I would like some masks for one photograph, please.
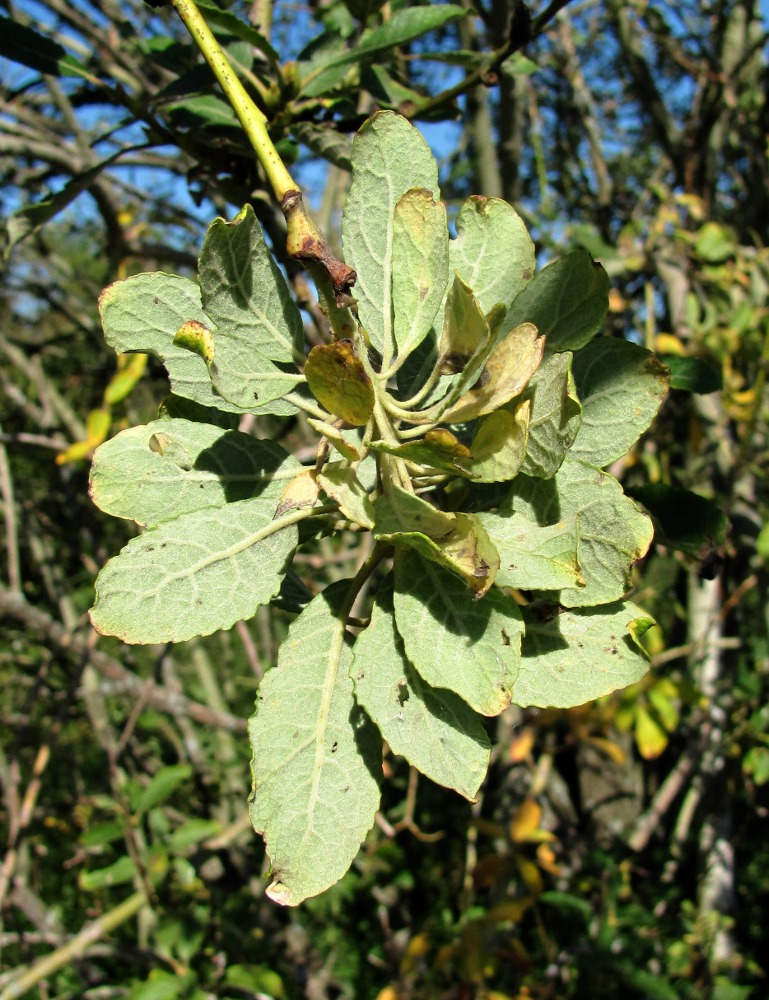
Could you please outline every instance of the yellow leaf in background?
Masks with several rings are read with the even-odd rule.
[[[650,702],[662,727],[669,733],[673,732],[678,724],[680,715],[677,703],[679,695],[676,685],[667,678],[662,678],[649,689],[648,696]]]
[[[56,456],[56,463],[60,465],[80,460],[89,457],[93,450],[107,438],[111,424],[111,414],[109,410],[99,408],[91,411],[86,418],[86,439],[72,444],[65,450]]]
[[[536,895],[542,892],[543,888],[543,882],[541,873],[537,864],[533,861],[519,854],[516,858],[516,865],[520,875],[526,885],[531,892]]]
[[[685,356],[687,352],[684,344],[679,337],[668,333],[660,333],[655,337],[654,344],[654,349],[656,353],[663,354],[671,354],[679,356]]]
[[[136,354],[123,354],[118,357],[117,371],[108,384],[104,393],[104,403],[109,406],[117,404],[128,396],[142,376],[147,366],[147,354],[138,353]]]
[[[518,899],[511,899],[505,900],[491,907],[486,913],[484,919],[488,923],[500,923],[505,922],[520,923],[525,913],[531,905],[533,898],[529,896]]]
[[[536,853],[537,861],[541,869],[555,876],[561,875],[561,869],[556,860],[556,856],[554,851],[548,844],[542,843],[537,848]]]
[[[522,843],[528,841],[538,828],[542,817],[542,809],[534,799],[527,798],[520,806],[510,825],[510,837],[514,843]]]
[[[609,311],[612,313],[621,313],[627,308],[628,302],[617,289],[612,288],[609,293]]]
[[[519,763],[527,759],[530,755],[534,745],[535,739],[535,733],[533,728],[526,728],[519,733],[513,740],[510,745],[508,752],[509,760],[513,763]]]
[[[391,986],[387,986],[380,991],[376,996],[376,1000],[399,1000],[399,995],[395,989]]]
[[[659,756],[664,750],[668,743],[668,734],[652,716],[645,707],[639,706],[636,713],[634,736],[639,752],[644,759],[651,760]]]
[[[590,737],[585,741],[597,749],[613,762],[619,765],[623,765],[626,761],[626,757],[624,752],[618,744],[608,739],[600,737]]]
[[[400,963],[400,971],[401,975],[408,975],[414,972],[419,964],[425,957],[428,953],[430,948],[430,939],[428,934],[423,932],[412,937],[409,941]]]

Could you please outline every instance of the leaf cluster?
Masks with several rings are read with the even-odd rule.
[[[330,585],[301,610],[260,690],[250,729],[253,757],[252,821],[265,836],[273,867],[272,898],[291,905],[322,891],[345,873],[378,807],[381,739],[431,779],[473,799],[487,767],[489,748],[483,721],[511,704],[570,707],[636,681],[647,669],[639,637],[653,621],[625,597],[631,568],[652,542],[652,523],[603,468],[623,454],[649,425],[667,389],[667,372],[643,347],[595,337],[606,313],[608,278],[586,253],[578,251],[534,274],[534,246],[514,209],[498,199],[472,198],[458,212],[456,239],[450,241],[433,156],[419,133],[402,117],[383,111],[366,122],[353,143],[353,181],[343,219],[344,258],[357,271],[356,302],[327,307],[335,338],[304,353],[302,319],[251,210],[211,224],[200,259],[198,282],[163,273],[137,275],[107,287],[99,302],[107,341],[117,350],[151,352],[165,362],[174,396],[207,408],[195,419],[170,415],[120,434],[97,450],[92,473],[92,496],[101,509],[145,526],[100,573],[92,621],[98,630],[130,642],[169,643],[231,627],[277,597],[298,545],[318,531],[370,531],[374,548],[355,579]],[[272,441],[260,441],[228,425],[224,415],[305,412],[320,436],[315,461],[304,466]],[[354,637],[347,628],[353,608],[372,577],[378,584],[366,627]]]

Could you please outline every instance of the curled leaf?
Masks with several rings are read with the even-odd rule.
[[[451,422],[465,422],[496,410],[521,392],[539,365],[544,351],[544,339],[539,336],[537,328],[532,323],[522,323],[511,331],[493,351],[476,385],[463,395],[445,414],[445,419]]]

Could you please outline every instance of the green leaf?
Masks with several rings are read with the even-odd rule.
[[[523,624],[520,612],[512,598],[493,587],[481,600],[476,599],[460,580],[412,552],[402,550],[396,553],[394,609],[398,631],[403,639],[406,655],[423,679],[435,688],[446,688],[456,693],[476,711],[487,716],[497,715],[509,705],[520,666],[520,647]]]
[[[341,169],[348,171],[352,170],[351,157],[352,142],[348,136],[336,130],[333,124],[324,125],[311,122],[293,122],[290,127],[292,135],[300,142],[307,146],[315,155],[330,162]]]
[[[253,408],[278,398],[294,388],[301,376],[283,372],[270,362],[302,362],[304,333],[301,316],[284,279],[266,246],[263,235],[251,206],[246,206],[231,224],[218,218],[209,226],[200,259],[199,272],[203,309],[215,326],[214,334],[215,354],[210,366],[212,380],[217,391],[226,399],[239,406]]]
[[[473,459],[469,469],[478,481],[487,483],[512,480],[520,470],[526,453],[531,406],[527,399],[516,406],[497,410],[484,417],[479,423],[474,436],[471,448]]]
[[[500,555],[500,568],[496,580],[497,586],[528,590],[560,590],[584,586],[577,558],[577,543],[576,531],[565,531],[562,522],[541,528],[519,512],[506,515],[484,513],[478,514]]]
[[[698,255],[707,263],[716,264],[722,263],[734,255],[737,251],[737,242],[734,231],[728,227],[713,221],[709,221],[704,224],[698,232],[695,244],[695,249]]]
[[[625,454],[652,422],[668,390],[669,372],[652,353],[640,346],[618,339],[601,336],[575,354],[573,365],[574,378],[583,409],[581,426],[569,455],[602,468]]]
[[[576,250],[550,264],[534,277],[516,297],[506,317],[503,329],[508,330],[523,322],[533,323],[546,338],[547,352],[576,350],[586,345],[602,327],[608,308],[609,279],[604,269],[585,250]]]
[[[190,765],[175,765],[162,768],[158,773],[154,775],[147,786],[143,789],[139,789],[131,804],[132,810],[137,817],[142,815],[150,809],[164,801],[182,784],[188,780],[194,771]]]
[[[721,372],[710,364],[699,359],[674,355],[659,355],[659,360],[670,370],[670,388],[700,394],[708,394],[723,389],[723,381]]]
[[[402,195],[412,188],[424,188],[439,196],[437,166],[427,144],[418,131],[399,115],[386,111],[377,113],[367,120],[354,138],[352,154],[353,178],[342,221],[345,261],[357,271],[355,291],[360,319],[373,347],[381,353],[387,350],[391,356],[394,349],[392,304],[393,252],[393,218],[395,206]]]
[[[444,416],[444,421],[456,423],[469,421],[499,408],[521,392],[537,368],[542,358],[544,341],[539,335],[536,327],[528,322],[514,328],[497,346],[489,357],[477,385],[472,388],[447,410]]]
[[[105,169],[117,161],[127,150],[120,151],[91,168],[75,174],[59,192],[32,204],[24,206],[11,214],[8,218],[5,226],[6,234],[5,256],[19,242],[48,222],[67,207],[85,190],[89,188]],[[0,32],[4,29],[0,23]]]
[[[391,454],[424,467],[452,472],[457,475],[473,476],[469,469],[472,459],[470,449],[459,441],[454,434],[444,428],[428,430],[422,438],[396,445],[381,441],[371,442],[370,447],[372,451]]]
[[[208,25],[213,24],[223,29],[229,34],[246,42],[251,47],[263,53],[272,63],[279,63],[281,58],[265,37],[251,24],[227,10],[222,9],[214,0],[197,0],[197,5],[204,14]]]
[[[171,834],[165,845],[170,853],[182,853],[204,841],[221,833],[223,828],[218,821],[199,818],[193,818],[186,821]]]
[[[439,363],[444,374],[463,372],[471,365],[473,374],[477,371],[484,351],[489,344],[490,332],[486,317],[470,286],[456,272],[446,300],[442,330],[439,342]]]
[[[357,699],[377,725],[393,753],[400,755],[430,779],[474,801],[489,763],[489,741],[480,718],[454,693],[429,686],[417,673],[407,659],[393,616],[393,593],[392,576],[380,585],[369,626],[356,639],[352,672]]]
[[[104,635],[114,635],[129,643],[155,643],[180,641],[232,627],[237,621],[251,618],[259,606],[267,603],[279,590],[286,562],[297,545],[296,513],[282,520],[273,520],[275,500],[256,498],[181,515],[132,539],[117,556],[107,562],[96,582],[97,599],[90,616],[95,629]]]
[[[602,607],[559,611],[551,605],[534,605],[523,610],[526,626],[520,672],[513,693],[514,703],[523,706],[568,708],[583,704],[640,680],[648,670],[648,658],[635,637],[653,623],[640,608],[629,602],[616,602]]]
[[[356,443],[348,440],[343,431],[324,421],[318,420],[314,418],[307,418],[308,424],[314,428],[320,435],[324,436],[335,449],[346,459],[350,461],[359,461],[361,457],[361,453]]]
[[[509,306],[533,275],[535,266],[535,248],[524,224],[512,206],[501,199],[473,195],[462,205],[456,220],[457,237],[450,244],[450,263],[472,290],[485,314],[497,303]]]
[[[78,878],[79,887],[87,891],[93,891],[117,885],[121,885],[132,881],[137,873],[132,860],[127,856],[123,856],[109,866],[94,870],[81,872]]]
[[[354,48],[333,56],[303,81],[300,97],[317,97],[333,87],[340,79],[338,71],[340,67],[363,61],[388,49],[401,45],[441,26],[450,21],[466,16],[468,11],[460,6],[448,4],[431,4],[422,6],[403,8],[395,12],[390,19],[379,26],[364,33],[359,44]]]
[[[267,892],[273,901],[293,906],[321,892],[339,880],[348,869],[373,822],[379,802],[378,774],[381,770],[381,741],[373,728],[356,709],[349,671],[353,655],[344,641],[344,623],[338,620],[339,608],[350,581],[340,581],[319,594],[295,620],[280,648],[277,667],[267,673],[259,688],[256,711],[249,721],[253,786],[249,812],[256,832],[264,835],[274,878]]]
[[[0,15],[0,56],[43,74],[52,76],[73,75],[80,75],[85,71],[85,67],[52,38],[14,20]]]
[[[658,540],[669,547],[678,549],[696,558],[702,558],[715,548],[724,544],[729,528],[729,520],[711,501],[688,490],[661,484],[647,485],[627,488],[627,494],[644,505],[655,520],[658,530]]]
[[[199,133],[209,129],[218,133],[226,129],[237,130],[239,126],[237,117],[229,103],[216,93],[187,95],[180,101],[165,104],[164,109],[176,129]]]
[[[567,458],[553,478],[545,481],[520,475],[514,480],[508,505],[500,511],[500,518],[517,512],[541,527],[557,525],[570,540],[561,550],[576,549],[577,561],[585,585],[561,589],[556,599],[568,608],[603,604],[618,600],[628,589],[631,565],[646,553],[653,537],[652,521],[622,492],[620,484],[611,476],[585,463]]]
[[[576,437],[581,423],[582,407],[578,398],[571,370],[573,356],[569,351],[558,354],[547,354],[520,397],[531,400],[532,407],[526,456],[521,471],[527,475],[548,479],[555,474]]]
[[[499,564],[498,556],[479,519],[473,514],[451,513],[439,511],[426,501],[398,487],[391,486],[387,494],[380,496],[374,503],[375,519],[374,536],[378,539],[413,548],[426,558],[442,566],[458,576],[476,597],[482,596],[492,586]]]
[[[361,426],[367,423],[373,411],[375,399],[373,386],[363,364],[357,355],[353,343],[347,339],[313,347],[306,360],[304,372],[309,387],[316,399],[329,411],[353,426]]]
[[[118,352],[147,352],[157,357],[165,364],[174,394],[205,406],[236,413],[251,412],[255,407],[234,406],[214,392],[205,362],[195,354],[173,343],[177,331],[187,322],[195,320],[209,328],[212,322],[202,309],[199,286],[189,279],[161,272],[136,275],[109,285],[100,295],[99,306],[106,342]],[[282,406],[285,412],[297,412],[290,404],[276,402],[266,412],[276,412],[272,407]]]
[[[181,419],[160,419],[122,432],[98,448],[94,455],[90,481],[90,497],[105,513],[134,520],[143,525],[155,525],[184,513],[258,496],[277,500],[288,479],[301,470],[301,465],[274,442],[259,440],[245,433]]]
[[[345,463],[328,463],[317,477],[319,484],[326,494],[336,502],[344,516],[370,530],[374,525],[374,509],[367,492],[357,478],[355,470]]]
[[[393,219],[393,257],[396,263],[392,278],[392,291],[394,314],[394,336],[398,355],[408,355],[423,341],[429,330],[445,294],[448,280],[448,235],[445,206],[434,199],[431,191],[418,188],[407,191],[396,203]]]

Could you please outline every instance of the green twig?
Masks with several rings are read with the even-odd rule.
[[[235,74],[217,40],[209,28],[193,0],[170,0],[215,75],[253,147],[279,203],[291,192],[298,192],[299,188],[284,165],[268,133],[266,117],[253,101]]]
[[[15,1000],[63,967],[82,956],[92,944],[101,939],[138,913],[147,902],[147,898],[143,890],[135,893],[112,910],[90,923],[85,925],[76,936],[37,962],[10,982],[0,994],[0,1000]]]

